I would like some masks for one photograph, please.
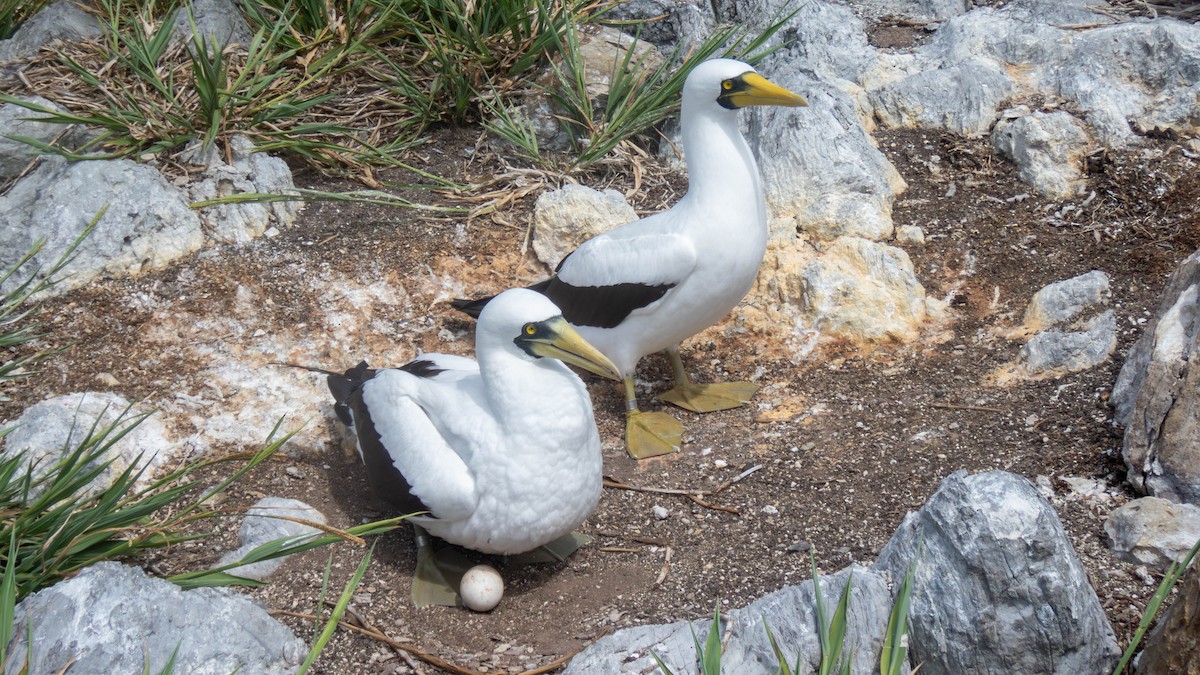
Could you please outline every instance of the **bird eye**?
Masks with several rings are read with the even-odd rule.
[[[733,84],[732,80],[724,80],[722,83],[723,90],[728,91],[733,88]]]
[[[527,323],[523,329],[524,333],[531,336],[537,333],[537,326],[533,323]]]

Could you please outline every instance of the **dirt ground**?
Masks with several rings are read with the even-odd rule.
[[[707,490],[753,466],[761,468],[700,505],[684,496],[609,488],[582,530],[596,539],[566,563],[531,566],[498,565],[508,585],[504,601],[489,615],[453,608],[413,609],[407,597],[414,561],[408,530],[379,537],[372,563],[351,605],[352,614],[402,643],[478,672],[518,672],[550,663],[618,627],[708,616],[716,602],[736,608],[767,592],[809,579],[809,546],[824,573],[873,561],[907,511],[920,507],[950,472],[1000,469],[1049,479],[1057,495],[1054,504],[1122,643],[1129,638],[1157,578],[1116,559],[1108,550],[1102,525],[1109,510],[1133,496],[1124,482],[1120,433],[1105,402],[1120,366],[1177,262],[1200,246],[1200,173],[1185,143],[1167,136],[1127,153],[1100,153],[1087,159],[1088,191],[1068,204],[1041,201],[983,141],[905,130],[874,135],[910,187],[895,203],[894,223],[924,228],[926,245],[906,248],[929,295],[949,300],[951,320],[912,345],[826,345],[796,364],[764,334],[727,335],[718,327],[685,344],[684,358],[700,381],[759,376],[758,406],[704,415],[669,409],[685,423],[685,446],[676,456],[635,463],[622,451],[623,407],[618,389],[593,377],[590,381],[609,476],[632,486]],[[260,317],[266,326],[302,323],[318,300],[305,280],[311,270],[328,267],[363,276],[383,271],[405,277],[427,270],[473,270],[467,290],[496,291],[511,283],[537,280],[537,265],[519,257],[533,198],[523,198],[462,230],[461,218],[428,218],[415,211],[359,204],[310,204],[294,228],[242,248],[226,247],[136,279],[96,283],[46,306],[54,340],[77,344],[45,365],[47,375],[11,386],[12,402],[0,402],[0,418],[11,419],[31,402],[113,376],[123,396],[151,399],[204,366],[161,352],[141,338],[148,315],[129,299],[141,293],[165,294],[196,311],[221,312],[241,283],[259,284],[276,300]],[[1014,358],[1021,345],[1002,336],[1005,328],[1019,323],[1028,299],[1044,285],[1095,269],[1109,273],[1120,332],[1117,354],[1097,368],[1062,378],[998,387],[987,375]],[[353,456],[335,452],[323,457],[291,455],[252,474],[232,491],[231,504],[252,503],[264,495],[291,497],[313,504],[341,528],[383,517]],[[322,673],[435,673],[443,671],[370,638],[340,630],[318,663]],[[271,609],[308,613],[319,605],[327,551],[294,557],[256,596]],[[494,158],[462,153],[475,144],[476,131],[441,131],[421,153],[431,167],[456,180],[495,172]],[[427,312],[436,329],[407,347],[469,354],[470,324],[439,303]],[[156,557],[153,569],[165,574],[213,563],[221,547],[207,541]],[[677,198],[684,184],[677,179],[650,182],[632,197],[636,207],[653,211]],[[334,597],[362,558],[361,548],[335,548],[330,584]],[[638,371],[651,390],[666,389],[670,366],[653,356]],[[1110,496],[1083,498],[1064,481],[1071,477],[1098,480]],[[325,189],[356,188],[301,172],[297,183]],[[313,621],[283,617],[306,640],[314,635]],[[433,193],[409,191],[418,200],[458,203]],[[627,175],[607,179],[623,189],[633,186]],[[668,509],[665,520],[653,516],[655,505]]]

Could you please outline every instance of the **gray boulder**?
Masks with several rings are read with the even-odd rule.
[[[1145,497],[1127,503],[1111,512],[1104,526],[1117,556],[1129,562],[1165,569],[1172,561],[1181,562],[1191,548],[1200,538],[1200,507],[1187,504],[1178,504],[1156,497]]]
[[[168,581],[148,576],[139,568],[104,561],[81,571],[78,575],[27,597],[16,608],[14,624],[17,629],[4,673],[15,673],[27,658],[30,673],[123,673],[160,672],[175,651],[175,672],[202,675],[226,675],[233,672],[271,674],[294,673],[307,652],[304,642],[293,635],[290,630],[270,617],[262,604],[228,589],[206,588],[184,591]]]
[[[75,450],[93,431],[98,432],[115,423],[117,429],[108,438],[114,438],[121,429],[131,429],[109,448],[103,457],[111,463],[93,481],[86,494],[96,494],[111,486],[121,473],[131,466],[143,471],[139,484],[146,484],[157,470],[167,462],[172,446],[162,422],[155,416],[150,416],[131,428],[134,418],[145,412],[133,408],[127,400],[117,394],[89,392],[63,395],[39,402],[26,409],[12,425],[13,429],[3,441],[6,455],[22,454],[35,479],[43,476],[60,460]]]
[[[176,42],[186,42],[191,50],[194,21],[195,33],[212,45],[222,49],[231,44],[248,46],[253,38],[253,34],[245,18],[234,0],[191,0],[175,14],[172,40]]]
[[[996,120],[1000,104],[1014,93],[1015,85],[1000,64],[990,59],[974,57],[966,60],[919,72],[893,83],[886,84],[870,92],[870,99],[877,120],[889,127],[941,128],[968,135],[985,133]]]
[[[916,559],[909,642],[911,662],[922,664],[920,673],[933,675],[979,673],[1053,673],[1066,674],[1111,672],[1120,651],[1099,601],[1056,513],[1027,478],[996,470],[969,476],[961,470],[946,478],[939,489],[920,510],[908,514],[874,566],[898,579]]]
[[[1125,426],[1123,456],[1128,469],[1127,478],[1138,491],[1175,501],[1200,505],[1200,369],[1195,362],[1200,354],[1200,253],[1199,249],[1180,264],[1168,282],[1157,312],[1129,353],[1113,388],[1109,403],[1115,408],[1114,421]]]
[[[239,531],[240,547],[223,555],[217,566],[222,566],[236,562],[257,547],[278,539],[318,535],[323,531],[318,528],[288,519],[300,519],[324,525],[327,521],[325,515],[306,503],[293,499],[274,497],[267,497],[260,500],[247,510]],[[275,572],[285,561],[287,557],[261,561],[229,569],[229,574],[257,580],[264,580]]]
[[[77,126],[38,121],[47,114],[19,105],[7,103],[0,105],[0,146],[0,181],[17,177],[25,170],[33,159],[41,153],[31,145],[8,136],[24,136],[48,144],[58,141],[66,147],[77,147],[82,143],[84,134],[79,131]],[[46,99],[36,96],[21,99],[35,106],[62,111],[61,107]]]
[[[1098,269],[1073,278],[1049,284],[1041,289],[1034,295],[1026,309],[1024,316],[1024,329],[1030,332],[1034,332],[1072,322],[1087,310],[1107,304],[1111,296],[1109,276]]]
[[[1070,331],[1054,330],[1045,330],[1032,337],[1022,348],[1018,357],[1019,367],[1025,370],[1025,375],[1031,377],[1056,376],[1090,369],[1104,362],[1116,348],[1116,318],[1111,309],[1082,323],[1079,330]]]
[[[77,4],[68,0],[60,0],[44,8],[26,21],[9,40],[0,40],[0,63],[25,58],[34,54],[43,46],[57,40],[68,41],[79,41],[100,35],[102,30],[101,24],[97,17],[85,11]]]
[[[252,140],[239,134],[228,141],[228,156],[231,163],[225,163],[226,155],[222,152],[202,153],[198,145],[192,146],[185,154],[193,163],[205,167],[199,179],[185,188],[188,201],[193,203],[206,201],[237,194],[257,193],[282,195],[295,193],[295,187],[291,171],[284,160],[256,150]],[[303,208],[303,201],[289,201],[221,204],[203,207],[198,212],[208,237],[221,243],[246,243],[260,237],[272,226],[281,229],[291,226]]]
[[[1062,200],[1078,195],[1086,185],[1082,171],[1083,159],[1089,148],[1088,135],[1081,122],[1066,111],[1033,112],[1010,110],[996,126],[992,134],[993,145],[999,153],[1016,164],[1020,179],[1048,199]]]
[[[853,99],[842,90],[803,71],[780,67],[772,71],[765,64],[761,70],[777,83],[806,97],[811,105],[800,108],[765,108],[752,110],[746,117],[747,139],[758,159],[770,214],[771,237],[775,239],[794,239],[798,229],[812,238],[826,242],[847,235],[878,241],[892,238],[892,202],[907,186],[886,157],[877,149],[860,122]]]
[[[0,196],[0,269],[8,269],[39,240],[46,239],[46,245],[32,263],[46,268],[66,251],[97,213],[105,211],[92,234],[79,246],[77,258],[63,271],[68,276],[55,288],[60,291],[79,286],[96,276],[132,274],[159,268],[179,257],[200,249],[204,242],[200,218],[187,207],[186,197],[152,168],[126,160],[68,162],[60,157],[48,157],[40,167],[16,183],[7,195]],[[0,287],[2,293],[18,282],[15,278]]]
[[[765,620],[790,662],[800,653],[800,672],[811,672],[819,663],[820,654],[816,630],[815,596],[812,580],[765,595],[744,608],[727,611],[722,618],[722,635],[727,637],[722,657],[722,671],[730,673],[775,673],[778,664],[764,627]],[[692,629],[703,645],[712,620],[701,619],[696,621],[626,628],[604,637],[573,658],[563,674],[643,673],[654,672],[655,664],[651,652],[655,653],[676,673],[694,672],[697,657],[692,636]],[[827,616],[831,616],[847,579],[852,577],[845,645],[854,655],[851,672],[860,675],[878,672],[878,663],[891,606],[887,579],[878,573],[862,567],[852,567],[820,578]]]

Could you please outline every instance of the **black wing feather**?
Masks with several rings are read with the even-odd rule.
[[[661,299],[675,284],[650,285],[635,283],[623,283],[601,286],[574,286],[563,282],[557,275],[526,288],[543,294],[558,306],[566,320],[573,325],[612,328],[618,325],[634,310],[647,306]],[[457,299],[450,303],[454,307],[477,319],[482,309],[495,295],[473,300]]]
[[[376,497],[402,514],[428,510],[428,506],[412,493],[411,486],[401,472],[397,469],[373,424],[370,413],[363,399],[363,385],[374,377],[377,371],[369,368],[367,362],[363,361],[341,375],[331,373],[326,380],[335,401],[335,410],[340,420],[348,426],[354,426],[370,486]],[[443,371],[428,360],[418,358],[400,368],[419,377],[432,377]]]

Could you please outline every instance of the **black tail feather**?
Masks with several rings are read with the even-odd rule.
[[[353,398],[355,393],[359,391],[364,383],[375,376],[376,371],[370,368],[365,360],[341,374],[328,371],[318,371],[327,373],[327,385],[335,401],[334,410],[340,420],[348,426],[353,426],[354,422],[352,414]]]
[[[483,308],[494,296],[488,296],[483,298],[473,299],[454,299],[449,303],[452,307],[472,317],[477,319]]]

